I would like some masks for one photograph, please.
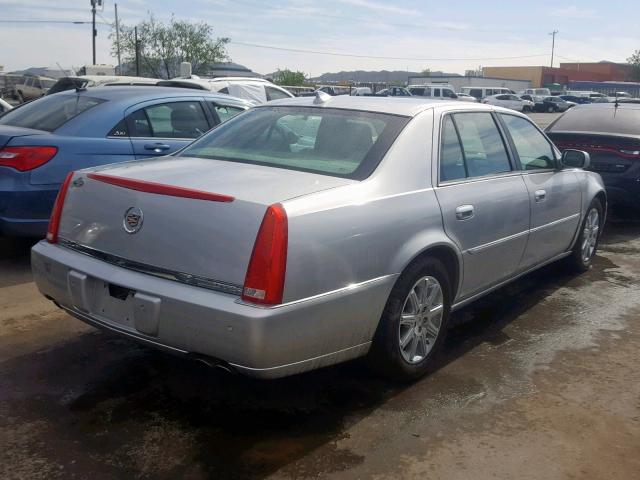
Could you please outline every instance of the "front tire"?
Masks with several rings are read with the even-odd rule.
[[[416,261],[400,276],[389,297],[376,332],[369,356],[370,364],[376,371],[393,380],[408,381],[414,380],[428,373],[434,365],[434,360],[445,338],[449,319],[451,304],[451,290],[449,274],[442,262],[435,258],[426,257]]]
[[[573,272],[580,273],[585,272],[589,270],[593,259],[597,251],[598,244],[603,225],[604,213],[604,209],[600,201],[596,198],[591,203],[581,226],[580,233],[571,254],[567,260],[568,265]]]

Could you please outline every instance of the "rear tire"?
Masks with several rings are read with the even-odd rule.
[[[449,275],[443,263],[435,258],[425,257],[416,261],[407,268],[397,281],[389,297],[378,326],[369,355],[369,362],[373,369],[392,380],[407,381],[414,380],[430,372],[435,364],[434,360],[438,353],[446,335],[451,306],[451,289]]]
[[[597,251],[598,244],[603,225],[604,211],[602,204],[596,197],[587,209],[587,213],[581,225],[580,232],[571,254],[567,259],[567,265],[572,272],[581,273],[588,271],[591,267],[592,261]]]

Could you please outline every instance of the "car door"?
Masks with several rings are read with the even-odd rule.
[[[543,133],[529,120],[520,116],[505,114],[499,114],[504,125],[523,174],[523,178],[528,191],[531,214],[531,225],[529,239],[521,267],[525,269],[548,260],[568,250],[572,243],[580,221],[581,211],[582,195],[578,177],[573,170],[558,170],[555,149]]]
[[[459,299],[467,298],[511,276],[517,271],[526,246],[529,227],[529,203],[528,192],[521,175],[508,153],[506,144],[495,117],[491,112],[459,112],[445,115],[441,121],[441,136],[435,142],[440,146],[438,168],[434,178],[439,179],[435,190],[442,212],[444,227],[447,234],[456,244],[462,253],[464,274]]]
[[[136,105],[126,110],[125,115],[125,122],[127,130],[136,158],[142,158],[166,155],[176,151],[187,145],[210,129],[214,124],[207,115],[201,98],[191,97],[184,98],[162,99]]]

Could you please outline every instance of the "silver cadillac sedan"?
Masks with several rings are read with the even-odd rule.
[[[589,269],[605,219],[607,199],[600,176],[583,170],[589,163],[588,153],[566,149],[563,156],[527,116],[490,105],[397,98],[331,96],[321,95],[271,102],[238,115],[173,156],[88,169],[69,174],[58,196],[46,239],[32,248],[32,267],[39,290],[63,309],[83,321],[168,351],[262,378],[282,377],[366,355],[375,368],[393,378],[411,380],[428,372],[444,339],[451,312],[543,265],[562,259],[575,271]]]

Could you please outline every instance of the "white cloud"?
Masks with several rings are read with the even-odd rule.
[[[415,16],[420,14],[416,10],[399,7],[386,3],[381,3],[371,0],[338,0],[343,3],[358,7],[361,7],[381,13],[391,13],[405,15],[411,15]]]
[[[563,7],[556,9],[552,9],[547,13],[551,16],[564,18],[577,19],[593,19],[598,18],[598,14],[595,10],[587,8],[581,8],[573,5],[571,6]]]

